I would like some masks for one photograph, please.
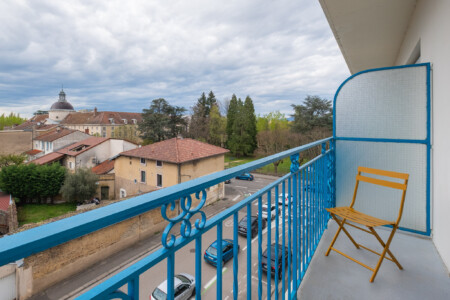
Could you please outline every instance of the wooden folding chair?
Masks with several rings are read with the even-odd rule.
[[[352,202],[349,207],[326,208],[332,217],[337,223],[339,227],[325,255],[327,257],[332,249],[347,258],[374,272],[369,282],[373,282],[384,258],[394,262],[401,271],[403,268],[394,256],[389,249],[390,244],[397,229],[402,215],[407,186],[409,177],[409,174],[400,173],[375,169],[363,167],[358,167],[358,173],[356,177],[356,183]],[[395,222],[376,218],[353,209],[355,203],[358,187],[360,181],[396,189],[402,190],[402,196],[397,219]],[[363,248],[371,252],[380,256],[376,267],[372,268],[361,262],[336,249],[333,246],[342,229],[357,249]],[[356,228],[375,236],[383,248],[383,250],[381,254],[360,244],[356,243],[350,233],[345,229],[344,225],[348,225]],[[386,243],[385,244],[373,227],[391,225],[392,230]],[[393,181],[384,180],[361,175],[362,171],[364,173],[400,179],[404,180],[404,184]],[[350,223],[348,221],[366,226],[368,230]],[[385,257],[387,252],[389,257]]]

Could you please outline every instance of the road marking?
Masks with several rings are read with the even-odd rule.
[[[258,277],[255,276],[251,276],[253,277],[251,278],[259,281]],[[267,282],[261,279],[261,282],[267,285]]]
[[[229,297],[230,296],[226,296],[224,300],[227,300]]]
[[[204,287],[204,289],[201,294],[203,295],[216,281],[217,279],[217,275],[215,275]],[[223,267],[222,272],[223,275],[226,272],[227,268],[228,267]]]
[[[234,202],[240,197],[240,196],[241,195],[237,195],[236,197],[231,200]]]
[[[236,186],[234,187],[241,188],[247,188],[249,187],[241,186]]]

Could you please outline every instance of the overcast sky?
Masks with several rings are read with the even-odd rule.
[[[57,99],[62,84],[69,100],[76,109],[91,109],[141,112],[143,108],[148,108],[152,99],[165,98],[170,104],[191,108],[203,92],[213,91],[219,101],[228,98],[234,93],[241,98],[250,95],[254,101],[256,113],[263,114],[278,110],[289,116],[292,112],[291,104],[300,104],[307,95],[318,95],[331,100],[340,83],[350,74],[317,0],[235,1],[190,0],[186,1],[133,1],[43,1],[5,0],[0,2],[0,113],[12,111],[28,117],[36,110],[48,110]]]

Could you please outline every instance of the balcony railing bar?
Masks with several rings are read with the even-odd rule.
[[[278,221],[279,217],[278,206],[278,186],[282,183],[285,198],[285,182],[288,181],[288,199],[293,199],[293,205],[288,205],[288,267],[288,293],[293,300],[295,293],[291,293],[291,288],[297,290],[303,277],[300,273],[301,269],[303,274],[309,264],[314,249],[321,233],[317,233],[319,216],[318,211],[313,209],[312,201],[315,209],[319,208],[318,198],[319,172],[323,175],[323,169],[316,166],[325,165],[322,158],[329,154],[330,150],[328,150],[306,164],[300,167],[298,172],[286,175],[230,208],[208,220],[202,230],[195,230],[189,238],[180,238],[175,241],[174,246],[168,249],[163,248],[148,256],[112,278],[94,288],[80,297],[78,299],[99,299],[102,295],[111,294],[116,289],[122,286],[127,282],[127,278],[139,278],[139,275],[149,269],[158,262],[168,257],[167,267],[169,288],[167,297],[173,296],[174,253],[192,240],[201,240],[201,235],[215,226],[217,227],[217,250],[218,254],[217,267],[217,285],[216,296],[219,300],[222,296],[222,241],[223,221],[233,214],[234,228],[234,261],[233,265],[234,275],[233,283],[234,299],[238,296],[237,275],[238,271],[237,258],[237,236],[238,212],[247,205],[247,221],[249,226],[251,213],[251,202],[258,198],[258,297],[262,299],[262,271],[261,267],[262,253],[262,196],[266,193],[268,206],[267,255],[268,259],[267,298],[271,298],[271,252],[271,215],[270,211],[272,190],[275,189],[276,221],[276,244],[278,244]],[[308,254],[296,251],[305,247],[305,239],[308,239]],[[301,214],[304,204],[309,212],[306,216]],[[291,248],[294,247],[293,256],[294,264],[291,269]],[[306,265],[296,259],[303,256],[307,260]],[[278,282],[276,278],[275,280],[276,298],[278,298]],[[303,236],[302,225],[307,228],[308,234]],[[247,267],[247,274],[251,267],[251,254]],[[283,253],[285,248],[285,234],[283,230]],[[278,277],[278,267],[275,268],[275,278]],[[202,258],[197,254],[196,265]],[[251,290],[251,279],[246,291]],[[293,277],[292,283],[296,286],[291,286],[291,272]],[[248,225],[247,238],[251,231]],[[302,197],[302,190],[308,197]],[[299,197],[299,205],[297,205],[297,194]],[[283,204],[283,222],[285,216]],[[291,229],[293,233],[291,246]],[[322,190],[322,198],[326,195]],[[283,284],[286,279],[283,274]],[[196,297],[200,298],[198,290]],[[297,223],[297,220],[306,220]],[[248,251],[251,253],[251,245]],[[293,223],[291,228],[291,218]]]
[[[292,149],[252,162],[199,178],[147,194],[113,204],[68,218],[47,224],[12,235],[2,238],[0,242],[0,265],[12,262],[71,240],[76,238],[141,214],[144,212],[157,208],[172,201],[222,182],[238,175],[261,167],[271,163],[330,141],[332,138],[326,138],[315,142]]]

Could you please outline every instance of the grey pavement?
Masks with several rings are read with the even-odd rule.
[[[366,269],[333,251],[326,258],[324,255],[337,229],[336,223],[330,221],[329,226],[321,239],[298,292],[298,298],[306,300],[345,299],[351,300],[368,299],[392,299],[423,300],[421,299],[446,300],[450,299],[450,277],[431,239],[399,231],[394,236],[390,249],[404,269],[400,271],[393,262],[387,260],[383,262],[373,283],[368,282],[372,272]],[[371,266],[375,266],[379,257],[363,249],[357,250],[345,235],[341,234],[336,241],[335,248]],[[381,253],[381,247],[373,236],[355,229],[347,227],[357,242],[372,249],[378,249]],[[383,228],[376,230],[385,241],[389,232]]]

